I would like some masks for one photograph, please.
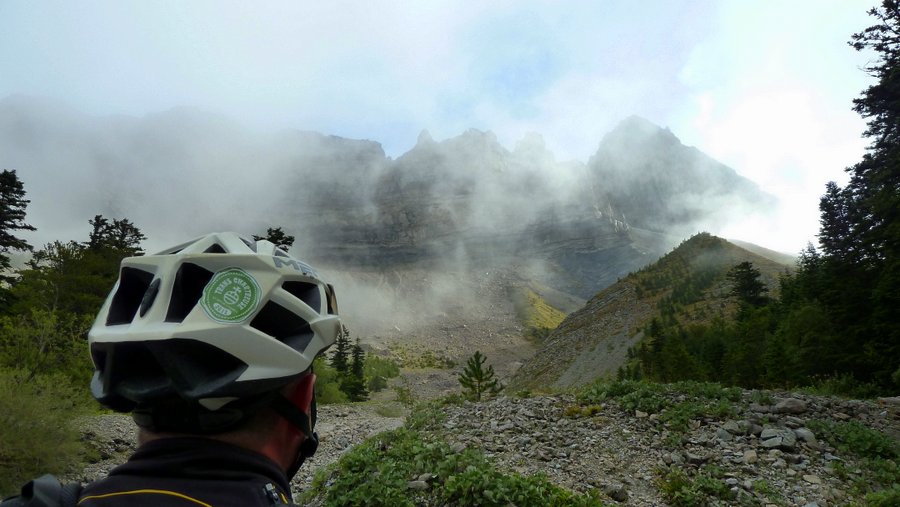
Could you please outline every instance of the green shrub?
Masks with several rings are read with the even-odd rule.
[[[317,474],[310,489],[299,498],[299,503],[308,503],[318,496],[324,497],[324,506],[403,506],[426,505],[483,506],[504,507],[511,504],[521,507],[534,506],[598,506],[603,505],[596,496],[575,494],[554,485],[541,476],[526,477],[516,474],[504,474],[496,470],[483,454],[473,448],[454,453],[444,441],[407,428],[378,434],[343,455],[340,460]],[[429,474],[431,487],[423,491],[409,490],[407,483],[423,474]]]
[[[336,369],[330,365],[321,357],[315,359],[313,365],[313,369],[317,377],[315,388],[315,392],[317,403],[324,404],[347,403],[348,399],[347,395],[340,389],[340,376]]]
[[[63,473],[79,462],[86,451],[80,439],[80,435],[73,422],[91,410],[83,389],[73,387],[65,375],[39,375],[32,378],[26,371],[0,368],[0,496],[12,494],[25,482],[46,473]]]
[[[584,389],[577,398],[583,407],[596,404],[609,399],[617,399],[623,409],[629,411],[638,410],[649,413],[660,413],[660,420],[676,431],[682,432],[687,430],[690,421],[701,416],[720,418],[732,417],[737,412],[733,404],[740,400],[742,391],[738,388],[727,388],[715,383],[688,381],[666,384],[629,380],[620,380],[615,382],[599,381]]]
[[[729,488],[721,479],[721,471],[714,467],[707,467],[692,476],[680,468],[674,468],[666,470],[659,481],[660,491],[672,507],[692,507],[710,504],[710,499],[730,500],[733,496]]]
[[[867,494],[865,498],[867,507],[894,507],[900,504],[900,484],[894,484],[888,489],[887,489]]]
[[[845,452],[850,452],[862,458],[877,458],[894,459],[898,457],[898,446],[896,441],[890,437],[876,430],[870,428],[856,421],[840,422],[834,422],[818,420],[811,420],[807,422],[807,427],[820,437],[825,439],[835,447]]]
[[[835,396],[856,399],[871,399],[883,394],[884,388],[880,387],[876,384],[863,382],[856,379],[849,372],[841,375],[815,378],[812,384],[798,389],[798,391],[811,394],[826,396]]]
[[[400,372],[399,365],[391,359],[385,358],[371,354],[367,354],[364,364],[364,375],[370,392],[375,392],[386,388],[388,384],[386,380],[399,376]]]

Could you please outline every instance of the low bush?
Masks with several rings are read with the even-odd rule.
[[[894,439],[876,430],[870,428],[856,421],[840,422],[835,422],[819,420],[811,420],[807,422],[807,427],[820,437],[826,440],[841,451],[853,453],[862,458],[877,458],[894,459],[898,457],[898,444]]]
[[[667,469],[661,473],[659,484],[662,493],[672,507],[692,507],[711,504],[709,499],[732,500],[734,496],[728,487],[721,478],[721,471],[713,467],[707,467],[692,476],[680,468]]]
[[[90,412],[91,406],[83,388],[73,388],[67,376],[61,375],[39,375],[32,377],[26,371],[0,368],[0,497],[16,492],[19,486],[31,479],[47,473],[61,474],[81,461],[86,451],[74,422],[77,418]]]
[[[324,506],[392,506],[437,505],[504,507],[508,505],[528,506],[603,506],[597,496],[576,494],[555,486],[542,476],[527,477],[516,474],[505,474],[496,470],[482,453],[472,448],[454,453],[446,442],[409,428],[402,428],[375,436],[343,455],[340,460],[317,474],[310,489],[299,498],[300,503],[309,502],[318,497],[324,497]],[[423,476],[428,479],[428,487],[424,489],[411,489],[408,483]],[[431,413],[437,407],[428,406],[426,410]],[[433,418],[430,413],[422,419]]]

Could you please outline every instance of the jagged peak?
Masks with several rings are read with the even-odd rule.
[[[419,134],[417,138],[417,145],[430,145],[435,143],[435,141],[430,133],[427,129],[423,129]]]

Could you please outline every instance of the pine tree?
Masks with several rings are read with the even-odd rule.
[[[480,401],[483,396],[488,396],[495,395],[501,391],[503,387],[495,377],[493,366],[488,366],[487,369],[483,368],[486,357],[481,354],[480,351],[476,351],[474,355],[467,360],[467,364],[462,373],[458,376],[458,380],[464,389],[464,392],[467,397],[475,401]]]
[[[108,220],[101,215],[97,215],[89,222],[92,227],[86,246],[93,251],[107,250],[112,252],[118,257],[127,257],[144,254],[139,244],[147,238],[128,218]]]
[[[334,345],[335,349],[332,355],[330,365],[341,375],[348,375],[350,366],[350,345],[349,331],[346,326],[342,326]]]
[[[0,281],[10,281],[10,277],[2,273],[10,267],[10,262],[8,254],[11,250],[24,251],[31,251],[32,247],[24,240],[13,235],[14,231],[24,230],[33,231],[34,227],[25,223],[26,208],[30,201],[25,198],[25,192],[23,184],[18,178],[15,171],[3,170],[0,174]]]
[[[281,227],[276,227],[274,228],[268,228],[265,236],[254,235],[253,237],[255,241],[266,240],[271,242],[280,247],[291,247],[295,241],[295,237],[290,235],[285,234]]]
[[[768,299],[765,294],[768,290],[765,285],[760,279],[761,273],[748,261],[744,261],[736,265],[730,269],[727,275],[728,280],[732,282],[733,286],[731,294],[737,297],[740,302],[744,305],[753,307],[760,306],[766,303]]]
[[[365,354],[357,337],[354,345],[351,348],[351,354],[352,360],[350,366],[349,371],[345,376],[341,383],[341,390],[346,393],[350,401],[364,401],[368,399],[369,393],[365,381],[364,372]]]

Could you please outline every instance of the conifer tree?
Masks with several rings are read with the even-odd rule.
[[[340,375],[345,375],[349,373],[350,363],[350,344],[349,331],[346,326],[342,326],[334,345],[335,349],[332,355],[330,364]]]
[[[277,227],[273,228],[268,228],[265,236],[252,235],[255,241],[266,240],[271,242],[280,247],[286,247],[288,248],[292,246],[295,240],[295,236],[287,235],[282,229],[282,227]]]
[[[732,295],[736,296],[743,305],[756,306],[760,306],[766,303],[768,299],[765,294],[768,290],[763,282],[759,280],[760,275],[760,271],[754,267],[752,263],[747,260],[736,265],[728,272],[727,277],[733,284]]]
[[[458,380],[464,389],[464,394],[469,398],[475,401],[480,401],[483,396],[488,396],[495,395],[501,391],[503,387],[495,377],[493,366],[488,366],[485,370],[484,365],[486,357],[481,354],[480,351],[476,351],[474,355],[467,360],[467,364],[462,373],[458,375]]]
[[[25,192],[23,184],[18,178],[15,171],[3,170],[0,174],[0,271],[10,268],[10,261],[7,254],[10,250],[25,251],[31,251],[32,247],[24,240],[13,235],[14,231],[25,230],[34,231],[34,227],[25,223],[26,208],[30,201],[25,198]],[[0,273],[0,281],[9,281],[9,277]]]
[[[365,401],[369,395],[364,376],[364,370],[365,354],[360,344],[358,337],[351,349],[351,356],[352,358],[348,373],[341,382],[341,390],[346,393],[350,401]]]

